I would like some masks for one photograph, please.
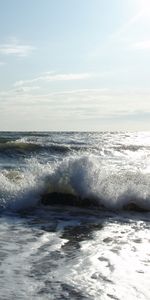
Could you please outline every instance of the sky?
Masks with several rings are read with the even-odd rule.
[[[12,0],[0,0],[0,130],[11,130],[20,131],[24,130],[91,131],[150,130],[150,5],[150,0]]]

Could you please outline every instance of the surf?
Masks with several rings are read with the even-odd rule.
[[[34,207],[41,204],[46,205],[66,205],[82,207],[97,207],[100,209],[116,210],[117,211],[124,209],[150,211],[150,174],[145,174],[139,171],[127,170],[123,170],[119,171],[107,166],[101,161],[99,157],[93,155],[67,156],[60,161],[55,161],[42,164],[36,159],[34,158],[26,160],[26,166],[20,170],[3,170],[0,174],[0,204],[1,208],[6,209],[18,210],[30,207]]]

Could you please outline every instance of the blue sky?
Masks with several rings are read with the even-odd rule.
[[[150,88],[149,84],[150,72],[150,0],[21,0],[0,0],[0,130],[150,130]]]

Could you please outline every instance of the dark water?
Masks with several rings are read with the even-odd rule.
[[[35,132],[0,132],[0,255],[0,299],[122,299],[150,299],[149,283],[150,279],[149,265],[150,261],[149,231],[150,205],[150,133],[143,132],[131,133],[113,133],[109,132],[97,133]],[[41,203],[44,195],[48,195],[49,206],[45,206]]]

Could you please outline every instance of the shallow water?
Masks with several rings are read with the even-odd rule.
[[[146,300],[150,298],[150,290],[149,286],[150,276],[150,242],[149,234],[150,224],[150,189],[149,185],[150,177],[149,161],[150,137],[149,133],[23,133],[1,133],[0,138],[0,195],[1,210],[0,215],[0,299],[121,299],[142,299]],[[45,206],[41,204],[41,195],[54,192],[71,194],[80,197],[83,202],[89,197],[103,204],[103,209],[92,205],[83,208],[70,205],[62,205],[60,196],[60,203],[55,206]],[[135,202],[140,208],[144,208],[148,212],[123,211],[124,204]]]
[[[1,238],[0,249],[0,273],[1,299],[108,299],[148,299],[150,294],[149,282],[150,278],[149,266],[150,262],[149,241],[149,221],[150,213],[143,215],[135,213],[122,213],[118,214],[114,212],[100,212],[80,209],[68,207],[64,208],[51,208],[38,208],[32,211],[23,212],[19,214],[1,214],[0,225]]]

